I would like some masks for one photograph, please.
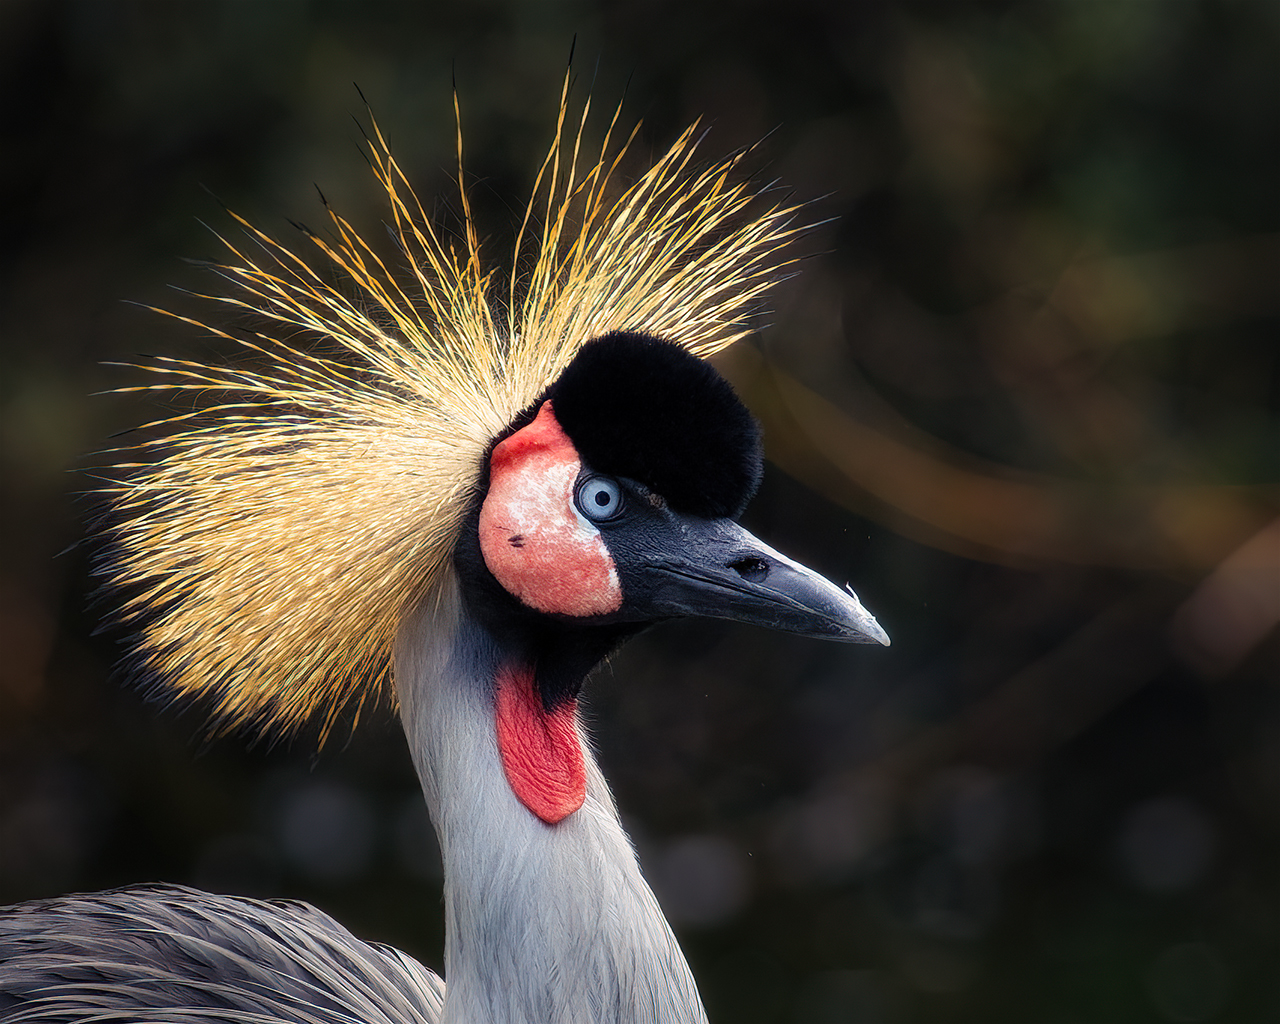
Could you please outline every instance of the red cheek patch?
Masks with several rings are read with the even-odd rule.
[[[497,674],[496,709],[497,737],[504,773],[515,794],[525,807],[546,823],[554,825],[580,808],[585,798],[586,782],[583,756],[575,725],[577,701],[570,698],[548,715],[536,690],[532,671],[503,667]]]
[[[574,486],[581,468],[579,456],[557,421],[549,401],[543,404],[534,420],[496,446],[490,459],[490,485],[479,516],[479,541],[485,565],[503,587],[525,605],[538,611],[580,617],[609,613],[621,608],[622,596],[616,569],[598,530],[578,514],[573,504]]]

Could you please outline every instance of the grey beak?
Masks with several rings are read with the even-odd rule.
[[[742,527],[728,519],[711,520],[680,516],[678,542],[664,544],[657,550],[634,552],[624,584],[629,600],[653,617],[699,616],[741,621],[806,636],[850,642],[890,644],[890,638],[850,588],[842,588],[768,546]]]

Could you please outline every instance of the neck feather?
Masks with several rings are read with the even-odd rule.
[[[639,1024],[643,1022],[706,1022],[689,968],[641,872],[606,783],[578,725],[586,772],[586,796],[581,808],[554,826],[544,823],[518,800],[503,772],[496,735],[495,679],[507,655],[484,628],[466,618],[455,581],[449,580],[434,603],[405,625],[397,642],[395,668],[401,716],[444,857],[446,913],[446,979],[445,1024]]]

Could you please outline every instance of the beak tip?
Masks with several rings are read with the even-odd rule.
[[[887,633],[874,617],[862,604],[860,599],[847,581],[843,588],[855,606],[855,612],[854,617],[860,638],[878,643],[883,646],[888,647],[892,644]]]
[[[860,630],[867,640],[873,641],[885,647],[891,646],[891,639],[875,618],[868,615],[866,620],[860,624]]]

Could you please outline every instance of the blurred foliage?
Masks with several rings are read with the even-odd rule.
[[[813,204],[812,258],[776,291],[770,323],[722,364],[764,423],[773,467],[746,521],[772,543],[856,588],[895,638],[890,651],[847,649],[705,622],[664,627],[625,649],[592,683],[590,716],[643,861],[693,960],[713,1021],[1253,1021],[1280,1014],[1280,713],[1276,622],[1280,617],[1280,62],[1280,6],[1262,2],[654,2],[491,0],[466,4],[2,0],[0,190],[0,482],[0,902],[153,879],[313,900],[355,929],[440,965],[439,868],[402,739],[389,715],[325,750],[198,739],[199,713],[162,712],[110,678],[120,636],[100,633],[83,533],[94,506],[84,456],[162,411],[136,397],[89,397],[137,378],[113,364],[149,352],[219,359],[220,343],[120,300],[207,316],[194,292],[219,286],[176,258],[216,256],[227,205],[277,235],[320,216],[312,185],[372,237],[383,213],[347,113],[365,118],[356,81],[423,197],[448,193],[454,164],[451,79],[456,74],[478,215],[501,253],[551,132],[559,79],[574,35],[579,88],[608,108],[621,95],[655,150],[701,116],[718,151],[759,142],[754,166]]]

